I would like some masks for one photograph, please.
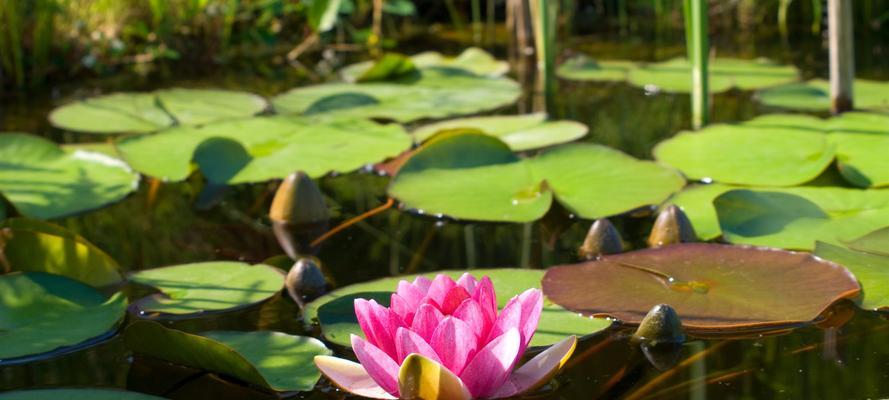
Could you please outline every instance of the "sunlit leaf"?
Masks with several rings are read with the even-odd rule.
[[[524,115],[475,117],[455,119],[425,125],[412,132],[416,141],[422,142],[439,132],[446,130],[465,128],[477,129],[489,135],[496,136],[507,144],[514,151],[521,151],[549,146],[576,140],[586,135],[588,130],[584,124],[573,121],[546,121],[546,115],[542,113]]]
[[[798,80],[799,71],[795,67],[782,65],[766,59],[758,59],[750,60],[730,58],[715,58],[709,62],[708,78],[709,82],[709,91],[713,93],[723,92],[735,88],[746,90],[765,88],[784,84]],[[691,72],[691,64],[684,58],[676,58],[665,61],[647,64],[629,70],[629,82],[641,87],[655,87],[659,90],[669,92],[690,92],[692,87]]]
[[[767,105],[785,108],[818,111],[830,109],[830,86],[828,81],[820,79],[815,79],[803,83],[791,84],[768,89],[760,92],[758,97],[760,101]],[[884,111],[889,110],[889,82],[859,79],[855,79],[853,88],[854,106],[859,109]]]
[[[889,255],[883,255],[857,251],[822,242],[818,242],[815,248],[815,255],[822,258],[835,262],[849,269],[862,286],[862,296],[859,303],[862,308],[872,310],[882,310],[889,309]],[[883,241],[884,248],[889,249],[889,241]]]
[[[558,67],[556,72],[559,77],[570,80],[591,81],[623,81],[627,79],[629,70],[637,67],[635,62],[623,60],[596,60],[584,55],[580,55],[566,61]]]

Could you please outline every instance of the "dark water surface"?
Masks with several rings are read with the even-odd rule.
[[[721,399],[726,398],[889,398],[889,323],[878,314],[856,311],[849,323],[837,328],[806,327],[784,335],[738,340],[693,340],[682,347],[678,366],[664,371],[654,368],[640,351],[630,345],[624,332],[610,331],[583,340],[561,378],[531,398],[587,399],[596,397]],[[144,179],[138,192],[119,203],[91,213],[55,221],[79,233],[111,255],[126,269],[135,270],[196,261],[233,260],[256,262],[283,253],[275,241],[266,214],[277,183],[232,186],[214,206],[205,209],[195,206],[203,185],[201,176],[194,176],[184,183],[152,185]],[[531,224],[472,224],[439,220],[391,210],[367,219],[326,241],[318,256],[339,286],[390,275],[452,268],[511,267],[539,268],[577,261],[575,253],[590,222],[574,220],[557,208],[542,221]],[[22,364],[0,367],[0,390],[41,386],[114,386],[174,398],[274,398],[272,394],[211,374],[129,354],[119,337],[113,337],[92,348]],[[653,145],[689,126],[689,99],[686,95],[652,94],[623,83],[581,83],[560,81],[555,101],[548,107],[553,117],[582,121],[592,132],[583,140],[612,146],[638,157],[649,158]],[[46,91],[4,99],[0,119],[0,130],[39,133],[60,142],[102,141],[105,137],[61,132],[49,127],[45,117],[54,106],[78,97],[119,90],[144,90],[172,86],[231,88],[272,95],[309,80],[286,66],[234,65],[223,70],[165,71],[144,78],[129,74],[111,79],[66,83]],[[745,57],[763,56],[800,66],[805,77],[827,76],[827,51],[820,36],[795,31],[786,42],[763,26],[755,39],[724,31],[712,39],[718,54]],[[193,332],[214,329],[273,329],[305,335],[297,308],[289,298],[279,296],[267,303],[247,310],[169,322],[169,326]],[[599,58],[658,60],[684,54],[682,34],[675,33],[661,37],[600,35],[574,38],[562,44],[564,54],[583,51]],[[332,225],[384,203],[387,178],[362,172],[322,178],[319,183],[334,211]],[[744,120],[760,114],[780,111],[757,104],[751,92],[732,92],[713,96],[713,121],[720,122]],[[856,43],[859,77],[889,79],[889,45],[864,36]],[[613,219],[625,239],[640,248],[652,223],[650,211]],[[463,44],[419,39],[407,44],[418,50],[433,42],[433,48],[455,53]],[[322,381],[317,391],[296,396],[311,399],[343,398]],[[524,102],[502,113],[529,111]],[[503,56],[503,46],[492,49]]]

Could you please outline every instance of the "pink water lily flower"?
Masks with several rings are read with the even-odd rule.
[[[352,334],[351,344],[360,364],[330,356],[317,356],[314,363],[337,386],[356,395],[381,399],[407,398],[432,400],[491,399],[515,396],[537,388],[548,382],[568,359],[576,346],[576,337],[572,336],[542,352],[519,368],[515,367],[528,346],[536,330],[543,306],[543,296],[539,289],[529,289],[513,298],[498,312],[496,295],[491,281],[487,276],[479,280],[467,273],[456,281],[442,273],[433,280],[418,276],[413,282],[400,281],[387,309],[373,300],[355,299],[355,310],[358,322],[367,340]]]

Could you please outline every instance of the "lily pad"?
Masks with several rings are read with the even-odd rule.
[[[806,130],[778,128],[748,127],[741,125],[714,125],[697,132],[683,132],[657,145],[654,150],[655,159],[677,168],[690,179],[711,180],[723,183],[763,186],[793,186],[812,180],[828,167],[834,158],[835,150],[823,134]]]
[[[595,60],[585,55],[581,55],[572,58],[566,61],[557,68],[556,72],[558,76],[564,79],[586,81],[626,81],[630,70],[638,67],[635,62],[623,60]]]
[[[156,288],[162,292],[142,299],[136,303],[141,310],[149,312],[158,312],[172,314],[189,314],[210,311],[230,310],[255,304],[264,301],[280,292],[284,284],[284,277],[282,272],[272,267],[261,264],[253,265],[237,262],[206,262],[166,267],[135,272],[130,277],[130,281]]]
[[[548,268],[542,282],[545,295],[568,310],[594,316],[610,316],[631,325],[637,325],[651,308],[658,304],[669,304],[677,311],[686,329],[693,334],[709,334],[789,327],[818,319],[820,314],[837,300],[858,296],[860,289],[853,275],[842,267],[823,261],[808,254],[769,249],[715,244],[690,243],[674,245],[609,256],[597,261]]]
[[[889,267],[889,256],[858,251],[822,242],[818,242],[815,248],[815,255],[842,265],[850,270],[855,276],[862,286],[862,295],[858,303],[862,308],[870,310],[885,310],[889,309]],[[889,249],[889,241],[884,241],[885,248]]]
[[[485,50],[475,47],[466,48],[460,55],[453,57],[447,57],[438,52],[431,51],[423,52],[409,57],[390,53],[385,55],[378,61],[365,61],[346,66],[339,71],[340,77],[347,82],[358,82],[376,80],[380,79],[367,79],[368,76],[375,76],[394,77],[415,71],[420,68],[444,67],[458,69],[480,76],[495,78],[505,75],[509,70],[509,64],[504,61],[498,60]],[[379,73],[371,73],[375,69]]]
[[[390,277],[368,282],[346,286],[333,291],[308,304],[304,311],[304,320],[308,324],[319,321],[325,339],[342,346],[350,346],[350,334],[363,335],[355,316],[353,302],[354,298],[372,298],[388,307],[390,294],[396,290],[398,282],[402,280],[413,280],[417,275],[409,276]],[[537,330],[531,342],[531,346],[547,346],[558,342],[570,335],[584,336],[603,330],[611,325],[610,321],[579,316],[547,301],[544,306]],[[543,270],[520,269],[504,268],[506,269],[482,269],[466,271],[438,271],[421,275],[431,278],[438,274],[445,274],[456,279],[467,271],[477,277],[489,276],[497,293],[498,307],[503,307],[509,299],[530,288],[539,288]]]
[[[87,285],[62,276],[36,272],[17,272],[0,276],[0,313],[3,317],[0,321],[0,361],[44,353],[79,344],[103,335],[114,329],[125,314],[127,302],[123,293],[117,293],[109,298]]]
[[[874,187],[889,186],[889,127],[889,115],[870,113],[845,113],[841,117],[830,119],[831,133],[828,138],[836,145],[837,151],[836,155],[838,168],[844,179],[860,187]]]
[[[720,195],[713,202],[724,237],[729,242],[791,249],[812,250],[816,241],[838,244],[850,241],[876,229],[889,225],[889,190],[862,190],[831,187],[797,187],[778,191],[760,190],[733,190]]]
[[[13,271],[23,271],[45,272],[69,277],[95,287],[111,285],[121,282],[123,278],[118,264],[106,253],[82,237],[60,226],[41,221],[21,218],[14,218],[0,223],[0,228],[8,228],[11,235],[6,241],[3,253]]]
[[[315,356],[332,354],[321,341],[313,338],[270,331],[239,332],[233,331],[211,331],[196,335],[166,328],[156,322],[138,321],[128,327],[125,337],[128,346],[135,351],[179,364],[220,373],[257,385],[277,391],[308,391],[314,387],[320,376],[312,361]]]
[[[760,92],[758,97],[761,102],[767,105],[784,108],[814,111],[825,111],[830,109],[830,85],[828,81],[820,79],[815,79],[802,83],[790,84],[772,88]],[[855,79],[853,88],[854,106],[859,109],[882,111],[889,111],[889,82]]]
[[[716,93],[727,91],[733,88],[748,90],[765,88],[793,82],[798,80],[799,71],[793,66],[782,65],[766,59],[758,59],[750,60],[730,58],[717,58],[709,62],[709,92]],[[676,58],[661,62],[648,64],[629,70],[629,82],[641,87],[655,87],[660,91],[686,93],[691,91],[691,64],[684,58]]]
[[[51,123],[60,129],[101,134],[130,133],[147,133],[163,129],[176,123],[186,125],[198,125],[220,120],[252,116],[267,108],[267,102],[261,97],[249,93],[222,90],[173,88],[150,93],[118,93],[90,98],[64,105],[52,111],[49,117]]]
[[[159,400],[163,398],[135,392],[129,391],[109,389],[81,389],[43,389],[23,390],[0,393],[0,399],[5,400],[43,400],[47,399],[66,400]]]
[[[97,208],[120,200],[137,188],[139,177],[123,162],[100,153],[79,150],[66,152],[53,142],[37,136],[20,133],[1,133],[0,141],[0,192],[13,204],[20,214],[33,218],[48,219],[66,216]]]
[[[873,231],[848,243],[847,246],[853,250],[889,257],[889,225],[887,227]]]
[[[151,135],[130,136],[116,143],[121,155],[133,168],[147,175],[170,181],[182,181],[192,173],[192,162],[200,145],[211,139],[226,139],[228,144],[225,148],[231,149],[231,143],[244,149],[235,151],[209,151],[199,160],[206,175],[227,178],[223,183],[234,184],[282,178],[297,170],[302,170],[312,177],[318,177],[332,171],[348,172],[399,154],[410,147],[411,141],[404,129],[395,124],[382,125],[363,119],[336,119],[326,120],[288,116],[274,116],[227,121],[196,127],[176,127]],[[225,171],[206,170],[207,167],[229,169]]]
[[[421,69],[419,75],[386,82],[351,83],[330,83],[296,88],[274,98],[272,102],[277,111],[284,114],[329,115],[383,119],[404,123],[427,118],[442,118],[476,113],[509,105],[517,100],[521,92],[519,83],[507,78],[485,78],[459,69],[435,67]]]
[[[340,72],[340,76],[347,82],[363,82],[382,81],[402,77],[406,75],[418,73],[417,68],[411,58],[397,53],[387,53],[377,60],[370,60],[344,67]]]
[[[583,124],[573,121],[547,121],[544,112],[526,115],[475,117],[456,119],[425,125],[413,131],[412,134],[417,142],[424,141],[441,131],[456,129],[477,129],[489,135],[497,137],[503,141],[514,151],[522,151],[550,146],[576,140],[586,135],[589,129]]]
[[[591,144],[572,144],[553,148],[532,159],[522,159],[514,155],[505,143],[493,137],[475,132],[445,132],[428,141],[403,164],[389,186],[389,194],[407,206],[429,214],[440,214],[463,219],[495,221],[528,222],[542,217],[550,207],[553,194],[567,209],[583,218],[593,219],[626,212],[642,206],[659,203],[683,186],[684,180],[674,171],[649,162],[638,160],[610,148]]]

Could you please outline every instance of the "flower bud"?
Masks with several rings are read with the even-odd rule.
[[[269,216],[272,222],[274,232],[279,243],[286,253],[293,259],[299,258],[301,254],[311,254],[313,250],[310,245],[312,240],[327,230],[329,217],[328,211],[323,195],[313,181],[304,172],[300,171],[287,176],[279,186],[271,205]]]
[[[617,230],[609,220],[604,217],[595,221],[591,226],[582,245],[578,250],[578,254],[581,259],[590,260],[596,259],[603,255],[616,254],[623,251],[623,246],[619,232]]]
[[[301,306],[310,301],[324,294],[327,289],[327,282],[325,277],[318,265],[316,259],[304,257],[297,260],[289,271],[285,279],[285,286],[290,296],[295,302]]]
[[[659,247],[673,244],[693,242],[697,241],[697,236],[686,214],[676,205],[670,204],[663,209],[658,216],[652,229],[648,241],[649,247]]]

